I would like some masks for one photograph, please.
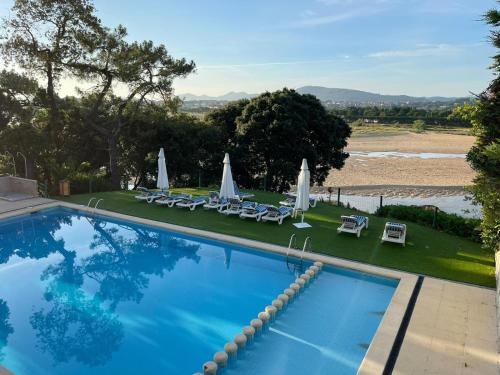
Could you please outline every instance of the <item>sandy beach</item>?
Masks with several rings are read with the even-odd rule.
[[[395,135],[375,136],[367,135],[355,136],[351,137],[348,144],[347,151],[392,151],[422,153],[465,153],[470,149],[474,142],[475,138],[471,136],[428,132],[424,133],[416,133],[406,132]]]
[[[363,186],[366,193],[366,186],[375,186],[372,190],[389,185],[399,186],[404,194],[409,194],[407,189],[402,189],[401,186],[422,187],[416,189],[428,195],[434,191],[437,195],[457,194],[458,190],[463,191],[463,187],[471,184],[475,174],[464,158],[435,158],[403,157],[379,157],[351,156],[346,162],[345,166],[341,171],[333,170],[325,181],[324,186],[342,187]],[[404,134],[381,136],[356,136],[350,139],[347,151],[352,152],[368,152],[393,151],[407,153],[436,153],[465,154],[473,144],[474,140],[472,136],[432,133],[417,134],[412,132]]]

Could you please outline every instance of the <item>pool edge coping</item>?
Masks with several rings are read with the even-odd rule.
[[[109,217],[155,227],[225,242],[282,255],[289,254],[296,257],[300,257],[312,261],[320,261],[325,264],[388,278],[397,279],[399,283],[395,291],[384,315],[372,339],[369,347],[358,369],[357,375],[373,375],[382,373],[387,362],[413,291],[418,279],[417,275],[373,265],[357,262],[317,253],[306,253],[281,246],[209,231],[172,224],[119,213],[107,210],[90,208],[86,206],[60,201],[55,201],[48,203],[7,212],[0,214],[0,220],[51,208],[64,207],[92,214],[96,214]]]

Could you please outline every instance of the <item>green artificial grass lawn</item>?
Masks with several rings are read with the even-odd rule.
[[[108,192],[104,193],[84,194],[59,199],[69,202],[86,205],[91,197],[103,198],[100,208],[129,215],[231,235],[286,246],[292,233],[297,233],[297,243],[300,247],[307,236],[312,237],[312,251],[362,262],[437,277],[491,287],[495,287],[493,255],[483,250],[479,244],[406,221],[407,231],[406,247],[396,244],[379,242],[387,219],[369,215],[369,228],[363,230],[360,238],[348,233],[337,234],[336,229],[340,224],[340,215],[353,214],[353,210],[343,208],[320,202],[305,214],[305,221],[312,225],[310,229],[297,229],[291,224],[298,219],[287,218],[282,225],[271,222],[257,222],[252,219],[241,219],[233,215],[228,216],[200,207],[193,211],[176,207],[170,208],[134,200],[135,192]],[[278,194],[254,190],[256,201],[276,205],[284,197]],[[198,195],[207,195],[208,189],[174,189],[175,192],[183,191]]]

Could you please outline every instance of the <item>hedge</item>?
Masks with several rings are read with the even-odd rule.
[[[464,218],[455,214],[446,213],[438,210],[436,214],[435,223],[434,220],[435,211],[416,206],[388,205],[377,210],[376,214],[379,216],[408,221],[413,222],[451,234],[467,238],[475,242],[481,242],[480,231],[480,219]]]

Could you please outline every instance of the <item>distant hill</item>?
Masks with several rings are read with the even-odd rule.
[[[297,89],[297,92],[304,94],[311,94],[315,96],[323,102],[348,103],[357,104],[373,104],[377,103],[392,104],[414,103],[435,102],[451,102],[456,100],[459,98],[447,97],[416,97],[405,95],[385,95],[357,90],[338,88],[329,88],[318,86],[305,86]]]
[[[259,94],[249,94],[245,92],[229,92],[229,93],[219,96],[195,95],[187,93],[185,94],[180,94],[179,97],[185,101],[233,101],[243,99],[251,99]]]
[[[296,89],[296,91],[302,94],[311,94],[315,96],[323,102],[345,104],[359,105],[382,104],[402,104],[431,103],[440,102],[445,103],[454,102],[462,98],[450,97],[416,97],[405,95],[387,95],[357,90],[338,88],[330,88],[319,86],[305,86]],[[250,99],[259,94],[251,94],[244,92],[231,92],[220,96],[214,96],[183,94],[178,96],[185,101],[232,101],[245,98]]]

